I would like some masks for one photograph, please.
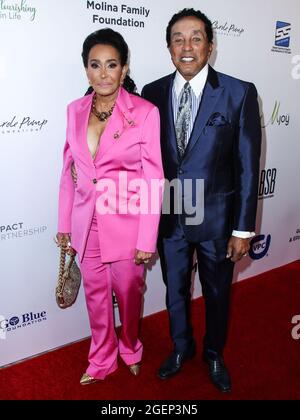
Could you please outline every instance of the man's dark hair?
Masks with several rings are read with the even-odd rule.
[[[205,14],[200,11],[197,11],[192,8],[186,8],[173,15],[173,16],[169,22],[166,31],[166,36],[167,46],[170,47],[171,39],[171,30],[174,24],[183,18],[188,17],[195,17],[202,21],[205,25],[205,29],[208,40],[211,44],[213,41],[213,32],[212,23]]]

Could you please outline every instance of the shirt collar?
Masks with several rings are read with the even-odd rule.
[[[204,88],[208,75],[208,71],[209,67],[207,63],[204,68],[195,76],[189,81],[190,84],[193,91],[197,98],[200,96]],[[187,82],[184,78],[180,73],[179,71],[176,71],[176,73],[174,81],[174,87],[177,98],[178,98],[183,88],[185,83]]]

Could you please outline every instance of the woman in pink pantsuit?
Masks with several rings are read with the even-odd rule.
[[[133,93],[135,85],[128,75],[128,47],[121,35],[110,29],[101,29],[89,35],[83,45],[82,58],[93,93],[71,103],[68,107],[67,137],[64,152],[64,161],[60,184],[59,203],[58,244],[67,248],[69,253],[78,252],[92,334],[89,356],[89,365],[80,382],[84,385],[103,379],[117,368],[118,353],[134,375],[139,373],[143,347],[138,336],[144,282],[143,278],[144,266],[155,252],[161,202],[161,188],[159,194],[151,187],[153,180],[161,181],[163,177],[160,147],[159,113],[155,106]],[[116,336],[114,325],[112,291],[117,299],[122,327],[120,335]],[[75,184],[70,173],[74,164],[77,177]]]

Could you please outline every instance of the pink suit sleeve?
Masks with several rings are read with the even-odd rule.
[[[69,137],[69,108],[68,106],[67,119],[67,129],[66,142],[64,147],[63,156],[63,167],[61,175],[59,191],[58,221],[58,232],[63,233],[71,233],[71,218],[74,199],[74,188],[75,188],[71,173],[71,166],[73,159],[68,141]]]

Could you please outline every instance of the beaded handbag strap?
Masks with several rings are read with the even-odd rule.
[[[57,289],[57,294],[61,296],[65,285],[65,283],[67,276],[64,276],[65,265],[66,259],[66,248],[61,246],[60,259],[59,269],[59,273]],[[69,271],[74,261],[75,256],[73,254],[70,258],[67,269]]]

